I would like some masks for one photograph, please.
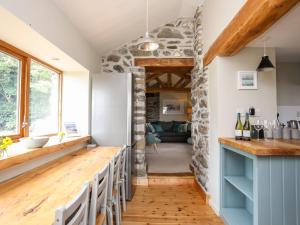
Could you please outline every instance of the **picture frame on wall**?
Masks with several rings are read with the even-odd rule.
[[[238,90],[254,90],[258,89],[257,72],[258,71],[238,71],[237,76],[237,86]]]
[[[184,114],[184,101],[176,100],[164,100],[163,103],[163,108],[162,110],[164,115],[180,115]]]

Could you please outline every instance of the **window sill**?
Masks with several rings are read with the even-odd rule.
[[[82,143],[86,142],[90,140],[90,136],[80,136],[82,137],[67,138],[60,143],[58,144],[56,143],[50,144],[42,148],[30,149],[21,149],[17,151],[13,151],[12,155],[8,150],[8,157],[4,158],[0,158],[0,170],[3,170],[23,163],[27,161],[35,159],[39,157],[43,156],[56,152],[61,151],[69,147]]]

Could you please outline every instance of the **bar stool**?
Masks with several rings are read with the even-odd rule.
[[[109,225],[113,225],[113,208],[114,210],[116,225],[120,225],[121,224],[121,220],[120,199],[119,184],[120,172],[121,152],[119,152],[110,163],[109,170],[108,190],[107,197],[107,217],[108,215],[107,221]]]
[[[68,204],[57,209],[55,213],[55,225],[87,225],[88,223],[89,198],[89,183],[85,183],[80,193],[71,201]]]
[[[127,148],[128,147],[124,146],[121,152],[121,157],[120,174],[120,179],[119,183],[120,193],[120,199],[122,199],[122,207],[124,212],[126,212],[126,175],[127,177],[126,170],[126,166],[127,152]]]
[[[104,168],[94,176],[90,205],[89,220],[89,225],[102,225],[106,224],[106,211],[108,183],[109,169],[109,165],[108,165]]]

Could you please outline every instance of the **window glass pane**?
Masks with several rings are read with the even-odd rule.
[[[36,62],[32,61],[31,65],[30,82],[30,103],[29,124],[30,122],[29,132],[30,136],[42,135],[46,134],[50,134],[58,132],[59,120],[59,74]]]
[[[19,94],[20,84],[19,86],[21,64],[20,60],[3,52],[0,51],[0,136],[19,134]]]

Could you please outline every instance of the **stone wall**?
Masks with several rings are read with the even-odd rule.
[[[202,40],[203,36],[202,19],[202,8],[201,6],[197,9],[194,20],[195,26],[194,25],[195,33],[194,51],[195,53],[195,66],[193,70],[192,77],[192,105],[193,111],[192,120],[192,124],[193,152],[192,162],[194,169],[194,173],[199,184],[207,191],[208,181],[208,168],[209,148],[208,144],[209,122],[208,99],[208,79],[207,70],[203,66],[203,51],[202,53],[203,45]]]
[[[150,122],[159,121],[160,117],[160,95],[161,94],[157,93],[146,94],[146,122]]]
[[[146,108],[145,102],[146,98],[145,93],[145,69],[140,67],[133,67],[129,69],[133,76],[133,117],[134,139],[136,143],[134,150],[134,173],[138,176],[142,177],[146,176],[145,150],[145,122],[146,124],[145,118]]]
[[[160,44],[159,49],[155,51],[151,52],[147,52],[138,50],[137,45],[139,39],[130,42],[111,52],[102,58],[102,70],[105,72],[128,72],[133,65],[134,67],[134,59],[137,58],[193,58],[194,56],[193,48],[194,42],[194,23],[193,18],[180,18],[173,22],[164,25],[150,32],[150,36],[155,37]]]
[[[145,72],[144,68],[134,67],[134,58],[194,58],[194,18],[180,18],[173,22],[164,25],[154,30],[149,34],[156,39],[160,43],[160,47],[157,51],[151,52],[146,52],[138,50],[136,46],[138,41],[138,39],[124,45],[119,48],[114,50],[102,58],[102,68],[103,72],[116,72],[120,73],[127,72],[132,72],[134,80],[134,137],[137,142],[134,150],[135,152],[135,161],[134,172],[138,177],[142,177],[146,176],[145,147],[145,90]]]

